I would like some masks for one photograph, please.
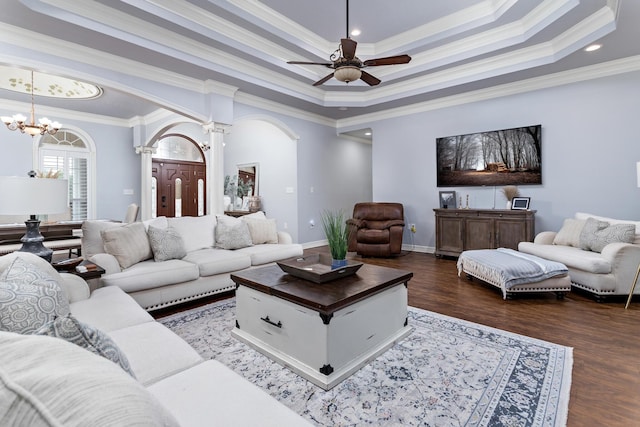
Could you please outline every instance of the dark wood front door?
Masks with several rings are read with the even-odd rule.
[[[154,159],[152,163],[152,177],[156,178],[157,186],[156,215],[169,217],[184,216],[198,216],[199,201],[205,215],[204,208],[206,204],[205,196],[206,192],[206,174],[205,165],[201,163],[180,161]],[[199,184],[203,189],[199,192]]]

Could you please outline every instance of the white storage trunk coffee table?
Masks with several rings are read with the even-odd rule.
[[[410,333],[411,329],[407,322],[407,290],[408,282],[412,276],[411,272],[364,264],[355,275],[320,284],[298,278],[284,272],[277,266],[262,267],[231,275],[237,285],[236,298],[236,327],[232,330],[232,335],[325,390],[329,390]]]

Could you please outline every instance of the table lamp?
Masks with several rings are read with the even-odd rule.
[[[0,215],[30,215],[30,219],[25,221],[26,233],[21,239],[24,245],[18,250],[33,253],[51,262],[53,251],[43,245],[44,238],[41,234],[39,228],[40,222],[35,215],[62,213],[68,210],[68,180],[27,177],[16,177],[0,176]]]

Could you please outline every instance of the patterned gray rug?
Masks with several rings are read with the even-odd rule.
[[[551,343],[414,308],[409,309],[409,323],[414,329],[409,336],[329,391],[323,390],[230,336],[235,320],[235,299],[229,299],[160,319],[167,326],[193,346],[204,357],[220,361],[307,419],[319,426],[497,426],[562,426],[566,424],[571,380],[572,348]]]

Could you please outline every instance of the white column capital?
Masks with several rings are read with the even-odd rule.
[[[135,149],[136,154],[155,154],[157,149],[155,148],[157,147],[147,146],[136,146]]]
[[[217,133],[228,134],[230,133],[231,125],[222,124],[222,123],[209,122],[202,125],[203,133],[207,134],[208,133]]]

